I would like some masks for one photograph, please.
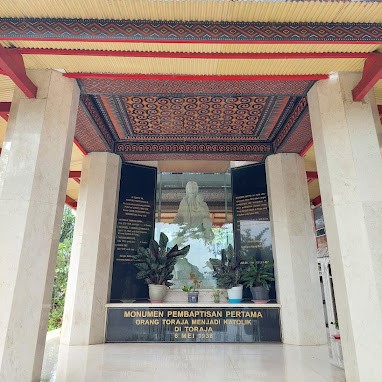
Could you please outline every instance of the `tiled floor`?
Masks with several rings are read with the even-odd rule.
[[[47,341],[43,368],[42,381],[66,381],[71,382],[90,381],[94,382],[103,381],[116,381],[149,382],[153,381],[206,382],[222,381],[271,382],[345,382],[343,370],[330,365],[327,346],[304,347],[276,344],[160,344],[156,343],[128,344],[111,344],[73,347],[63,346],[59,347],[59,337],[55,337]]]

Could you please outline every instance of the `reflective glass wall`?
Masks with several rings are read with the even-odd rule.
[[[212,268],[209,262],[210,258],[220,258],[221,249],[233,243],[232,210],[231,178],[230,173],[216,174],[184,173],[160,173],[158,177],[157,190],[157,200],[155,237],[157,241],[162,231],[169,237],[170,246],[177,244],[182,247],[189,244],[191,249],[186,257],[178,259],[174,273],[173,288],[181,288],[186,284],[190,284],[189,276],[192,272],[201,283],[201,289],[209,289],[216,286],[216,281],[212,277]]]

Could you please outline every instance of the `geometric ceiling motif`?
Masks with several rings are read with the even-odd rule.
[[[205,96],[180,96],[173,97],[165,96],[121,97],[120,101],[124,106],[129,117],[133,135],[179,135],[188,136],[203,135],[207,138],[224,135],[229,136],[242,135],[259,137],[256,131],[261,130],[261,118],[264,114],[265,109],[271,101],[269,97],[244,96],[226,97],[213,95]]]
[[[234,94],[238,95],[251,94],[276,95],[287,95],[304,96],[313,84],[313,81],[307,80],[300,80],[296,81],[288,80],[256,80],[250,81],[246,79],[242,80],[214,80],[192,79],[185,79],[179,80],[171,79],[172,75],[167,79],[145,79],[145,75],[140,75],[141,79],[125,79],[87,78],[81,79],[79,83],[82,93],[94,95],[100,94],[117,95],[141,95],[145,94],[150,95],[154,94],[161,95],[181,94],[196,95],[216,94],[217,95],[230,95]]]
[[[138,79],[87,79],[78,81],[82,92],[76,132],[76,138],[88,152],[95,151],[109,151],[117,153],[125,160],[207,159],[226,160],[243,160],[264,161],[267,155],[277,152],[299,152],[311,141],[311,131],[307,108],[306,95],[314,81],[271,81],[167,80],[163,81]]]
[[[87,41],[91,40],[106,41],[175,41],[179,42],[194,41],[225,42],[233,41],[252,42],[277,41],[281,42],[344,41],[348,42],[357,41],[380,41],[382,32],[380,23],[304,23],[224,22],[192,21],[183,22],[179,21],[118,20],[63,19],[4,18],[0,20],[0,38],[10,40],[14,38],[35,39],[82,40]]]

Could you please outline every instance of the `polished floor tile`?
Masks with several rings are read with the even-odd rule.
[[[329,364],[328,346],[315,346],[305,347],[277,344],[165,344],[153,343],[129,344],[110,344],[87,346],[60,346],[58,335],[47,340],[41,381],[74,382],[90,381],[95,382],[116,382],[123,381],[144,382],[172,380],[178,380],[184,382],[213,382],[217,381],[230,382],[307,382],[345,382],[344,371]]]

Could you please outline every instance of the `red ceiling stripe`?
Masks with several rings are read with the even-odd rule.
[[[81,176],[81,171],[69,171],[69,178],[80,178]]]
[[[59,49],[37,48],[21,48],[13,49],[11,50],[17,50],[18,53],[28,55],[58,55],[81,56],[134,57],[167,58],[186,58],[209,59],[306,59],[310,58],[323,59],[350,59],[367,58],[371,54],[366,52],[356,53],[341,53],[343,52],[335,53],[328,52],[318,53],[303,53],[299,52],[287,53],[231,53],[191,52],[163,52],[123,51],[88,50],[82,49]]]

